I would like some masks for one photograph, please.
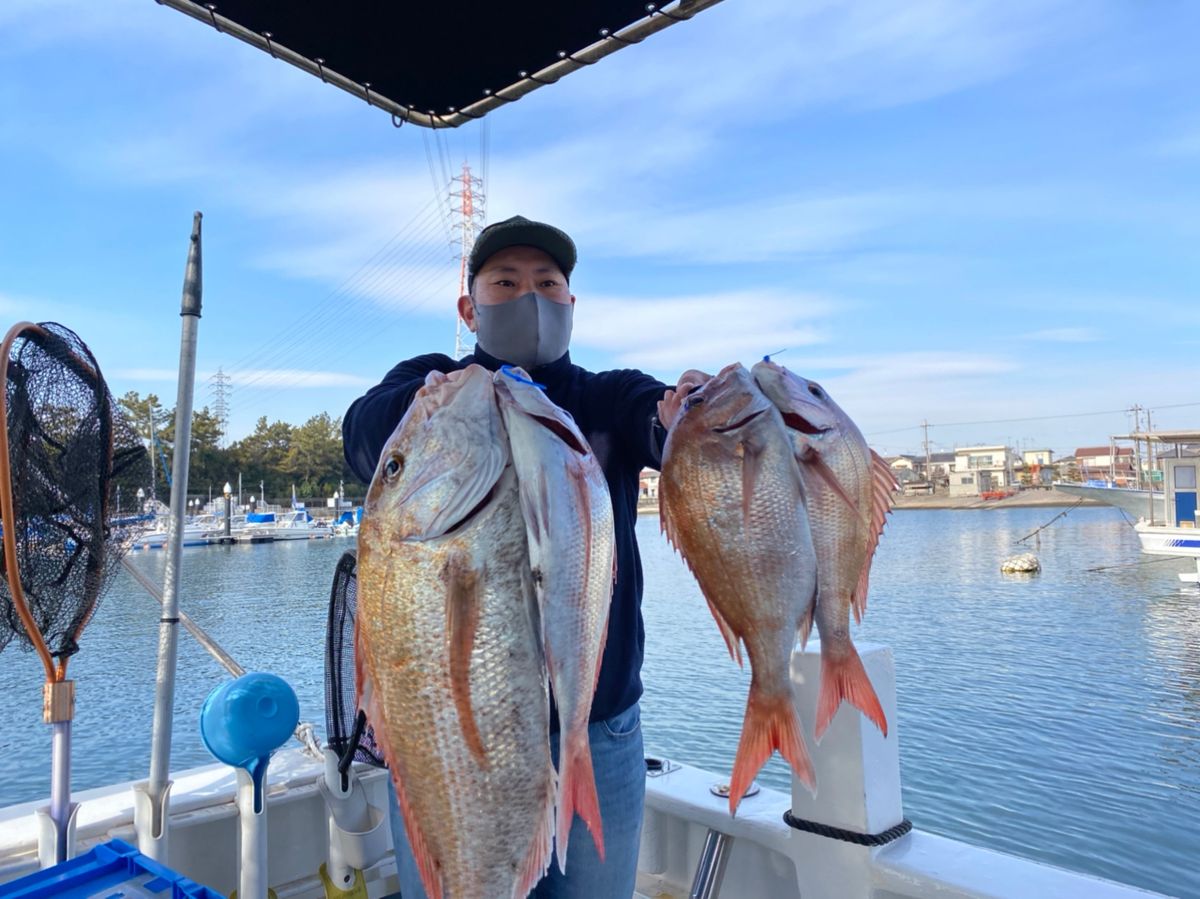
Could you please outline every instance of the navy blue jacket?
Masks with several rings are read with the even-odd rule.
[[[659,468],[666,433],[657,419],[657,404],[668,386],[635,369],[592,373],[572,364],[567,353],[560,359],[529,372],[536,382],[545,385],[548,398],[571,414],[591,446],[605,474],[613,504],[617,568],[605,649],[591,712],[591,721],[605,720],[629,708],[643,694],[640,673],[644,649],[644,630],[640,607],[643,590],[643,574],[635,534],[640,471],[645,467]],[[358,478],[370,482],[385,444],[431,369],[447,373],[477,363],[494,372],[503,363],[477,348],[474,354],[457,361],[443,354],[422,355],[394,366],[382,382],[353,403],[343,419],[344,450],[347,462]],[[557,729],[557,717],[552,718],[552,729]]]

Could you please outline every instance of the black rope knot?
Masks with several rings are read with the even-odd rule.
[[[792,828],[830,838],[867,846],[880,846],[885,845],[903,836],[912,830],[912,822],[905,818],[898,824],[877,834],[867,834],[835,827],[795,817],[789,809],[783,813],[783,820]]]

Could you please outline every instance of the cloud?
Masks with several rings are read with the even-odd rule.
[[[782,348],[814,345],[828,340],[826,320],[835,306],[832,300],[821,296],[764,289],[704,295],[651,298],[589,296],[577,305],[572,344],[601,349],[611,353],[618,364],[642,367],[667,374],[676,373],[682,367],[707,367],[713,371],[737,358],[747,363]]]
[[[752,4],[722,4],[636,48],[622,51],[620,62],[602,71],[577,73],[572,96],[559,95],[556,102],[589,111],[622,96],[626,109],[653,107],[675,127],[682,120],[710,130],[737,129],[739,124],[785,118],[804,108],[833,103],[869,108],[919,102],[1001,78],[1022,66],[1032,55],[1069,35],[1077,39],[1104,19],[1103,10],[1094,10],[1096,17],[1083,24],[1064,0],[990,0],[967,4],[941,0],[900,4],[879,0],[849,4],[826,0],[798,4],[792,0],[760,0]],[[683,71],[697,89],[674,92]],[[747,52],[731,53],[729,48],[747,48]],[[653,102],[666,95],[670,103]]]
[[[1061,328],[1046,329],[1024,334],[1022,339],[1038,341],[1069,343],[1082,343],[1098,341],[1102,339],[1098,332],[1093,328],[1087,327],[1065,327]]]

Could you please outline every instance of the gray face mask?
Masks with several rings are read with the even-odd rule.
[[[573,304],[558,303],[531,292],[509,301],[495,305],[475,305],[477,324],[477,340],[480,348],[495,358],[528,370],[557,360],[567,352],[572,328]]]

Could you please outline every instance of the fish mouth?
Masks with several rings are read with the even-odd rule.
[[[743,427],[766,411],[765,409],[760,409],[726,426],[720,427],[714,427],[712,430],[717,433],[726,433],[737,429]]]
[[[813,423],[795,411],[789,410],[781,413],[784,424],[789,428],[811,436],[821,435],[832,429],[828,427],[821,427]]]

